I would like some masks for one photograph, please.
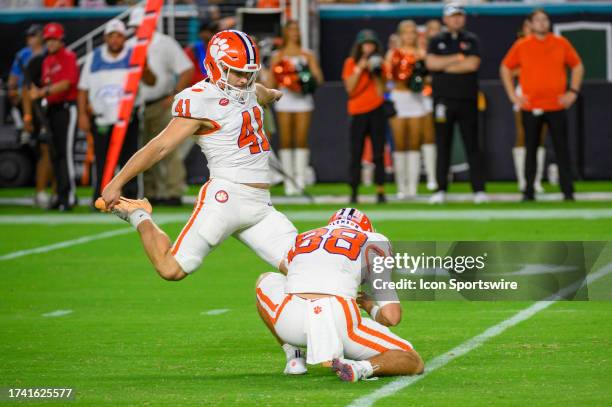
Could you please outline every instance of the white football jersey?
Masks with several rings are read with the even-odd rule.
[[[305,232],[297,236],[294,245],[287,255],[288,267],[287,282],[285,288],[285,293],[313,293],[337,295],[347,297],[356,298],[359,287],[365,278],[365,272],[372,272],[371,268],[372,258],[376,256],[391,256],[391,246],[389,240],[382,234],[371,232],[364,232],[348,227],[336,225],[329,225],[324,227]]]
[[[205,80],[200,82],[176,95],[172,108],[173,116],[208,120],[216,127],[212,130],[194,135],[195,141],[200,147],[207,160],[211,178],[219,178],[238,183],[270,183],[269,162],[270,145],[263,129],[263,109],[258,103],[255,93],[251,93],[245,103],[240,103],[225,96],[216,86]]]

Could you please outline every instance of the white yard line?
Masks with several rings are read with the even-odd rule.
[[[69,247],[97,240],[99,240],[129,233],[134,231],[134,229],[130,227],[100,233],[81,237],[79,238],[60,242],[53,244],[30,249],[16,251],[4,255],[0,255],[0,261],[12,260],[13,259],[29,255],[49,252],[55,250]]]
[[[204,311],[200,314],[203,315],[212,315],[210,316],[220,315],[226,313],[230,311],[230,309],[212,309],[214,310]]]
[[[468,353],[477,348],[490,339],[501,334],[506,330],[530,318],[559,300],[563,295],[574,290],[584,284],[581,282],[563,289],[546,301],[539,301],[527,308],[520,311],[511,317],[489,328],[480,334],[470,339],[447,352],[438,356],[426,363],[426,370],[422,375],[416,376],[403,376],[385,385],[371,393],[355,400],[348,407],[364,407],[371,406],[379,400],[393,395],[405,388],[417,382],[436,370],[444,366],[453,360]],[[605,266],[596,272],[589,274],[586,279],[586,284],[590,284],[612,272],[612,262]]]
[[[67,315],[73,313],[73,310],[57,310],[47,313],[41,315],[44,317],[59,317]]]
[[[415,210],[405,209],[379,210],[375,209],[367,211],[368,216],[375,221],[402,221],[417,220],[438,221],[459,220],[482,221],[510,219],[510,220],[553,219],[601,219],[612,218],[612,209],[600,208],[586,209],[491,209],[467,210],[441,210],[433,208],[429,210]],[[61,215],[0,215],[0,225],[35,224],[47,224],[51,225],[74,224],[119,224],[123,222],[116,217],[105,214],[85,214],[81,215],[73,214]],[[333,211],[318,209],[299,211],[291,210],[281,211],[293,221],[318,221],[327,220]],[[154,218],[157,223],[185,223],[189,217],[189,212],[155,214]]]

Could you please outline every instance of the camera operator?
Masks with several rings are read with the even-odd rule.
[[[351,157],[350,168],[351,203],[356,203],[361,175],[361,161],[366,135],[370,136],[373,148],[375,168],[375,179],[378,204],[386,202],[384,191],[385,170],[384,165],[384,153],[386,122],[386,117],[384,105],[384,84],[382,72],[383,62],[382,47],[375,33],[371,30],[362,30],[358,34],[350,56],[345,60],[342,77],[348,96],[348,111],[351,117],[350,128]]]

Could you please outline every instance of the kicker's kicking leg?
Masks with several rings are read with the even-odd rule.
[[[137,228],[143,247],[149,259],[154,266],[159,275],[164,279],[170,281],[177,281],[184,278],[188,275],[183,271],[171,252],[172,244],[167,234],[160,229],[151,219],[141,221]]]
[[[181,280],[188,275],[183,271],[171,252],[172,246],[171,242],[168,236],[156,225],[151,217],[152,208],[147,199],[138,200],[134,199],[128,199],[121,197],[119,203],[113,207],[112,212],[120,218],[128,222],[135,227],[139,234],[146,253],[159,275],[165,280],[174,281]],[[108,212],[103,200],[100,197],[96,202],[96,208],[102,211]]]

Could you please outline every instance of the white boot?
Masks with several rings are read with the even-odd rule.
[[[407,156],[407,187],[406,189],[408,197],[412,198],[416,196],[418,192],[418,187],[420,176],[421,160],[421,156],[420,151],[416,150],[417,151],[408,151]]]
[[[433,191],[437,189],[436,170],[437,149],[435,144],[423,144],[422,147],[422,151],[424,158],[424,164],[427,180],[427,188],[429,191]]]
[[[525,171],[525,161],[526,151],[525,147],[514,147],[512,151],[514,162],[516,176],[518,184],[519,191],[524,191],[526,185],[524,169]]]
[[[293,183],[289,178],[294,178],[294,164],[293,149],[280,149],[279,153],[281,164],[282,169],[286,176],[284,178],[284,187],[285,195],[291,196],[296,194],[296,189]]]
[[[546,157],[546,150],[544,146],[539,146],[536,154],[537,160],[536,173],[534,182],[534,186],[535,192],[539,193],[543,193],[544,189],[541,183],[544,170],[545,161]]]
[[[406,163],[407,155],[405,151],[397,151],[393,153],[393,157],[394,175],[397,188],[397,199],[404,199],[406,196],[406,191],[405,187],[406,183],[406,174],[407,170]]]
[[[373,185],[374,173],[374,171],[375,167],[373,163],[367,162],[362,162],[361,179],[364,186],[369,186]]]
[[[295,160],[294,164],[295,172],[295,178],[298,188],[298,192],[302,192],[306,185],[306,176],[308,164],[309,154],[309,149],[299,148],[294,150],[294,156]]]

